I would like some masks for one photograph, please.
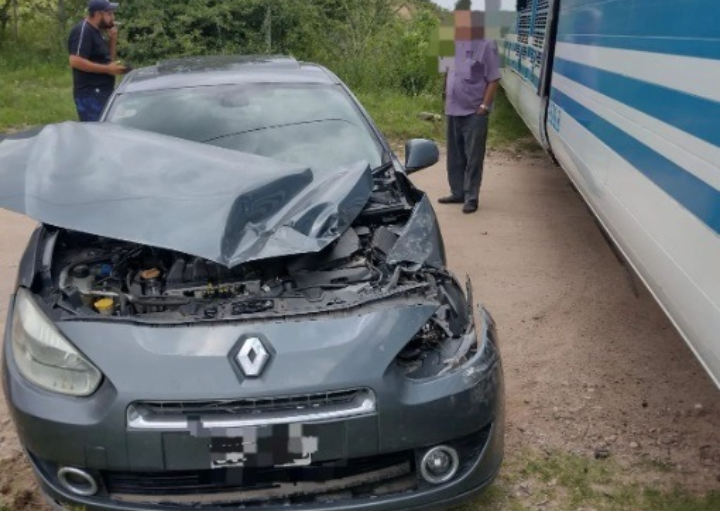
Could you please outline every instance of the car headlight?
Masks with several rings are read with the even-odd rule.
[[[49,391],[74,396],[88,396],[98,388],[102,378],[101,372],[76,350],[63,336],[49,319],[42,312],[29,291],[20,287],[16,295],[11,334],[14,360],[22,376],[37,386]]]

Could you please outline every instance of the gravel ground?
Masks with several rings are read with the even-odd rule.
[[[620,263],[564,174],[541,153],[529,153],[522,156],[507,152],[489,153],[479,212],[463,216],[459,206],[435,206],[442,225],[450,266],[457,273],[472,276],[476,300],[483,300],[498,324],[505,366],[508,408],[507,429],[507,455],[527,449],[544,449],[588,456],[610,456],[626,466],[642,467],[649,462],[666,467],[663,481],[699,493],[720,488],[720,394],[640,281]],[[0,502],[13,511],[44,511],[19,445],[4,402],[0,401]],[[12,292],[19,256],[35,223],[20,216],[0,211],[0,327],[4,327],[8,295]],[[443,164],[414,175],[413,180],[434,199],[447,192]]]

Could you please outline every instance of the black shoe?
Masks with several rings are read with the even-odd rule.
[[[478,204],[474,202],[469,202],[464,204],[463,209],[463,213],[469,214],[472,213],[476,212],[478,208]]]
[[[449,195],[449,196],[439,198],[438,201],[441,204],[460,204],[464,202],[464,199],[461,197],[457,197],[453,195]]]

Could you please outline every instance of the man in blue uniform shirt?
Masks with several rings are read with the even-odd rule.
[[[115,76],[125,73],[127,68],[115,62],[117,58],[117,28],[114,21],[114,13],[119,5],[105,0],[89,0],[88,5],[88,16],[72,28],[68,41],[69,63],[73,73],[73,94],[79,118],[82,122],[94,122],[99,120],[102,112],[115,86]],[[108,41],[103,37],[102,31],[107,31]]]

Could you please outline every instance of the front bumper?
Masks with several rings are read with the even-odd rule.
[[[483,449],[451,482],[437,486],[422,484],[408,490],[382,496],[369,495],[364,497],[325,502],[304,500],[299,508],[309,511],[340,511],[344,510],[381,511],[401,510],[410,511],[451,509],[476,497],[492,482],[499,471],[503,455],[503,426],[499,422],[490,426],[489,435]],[[104,496],[81,498],[60,487],[51,475],[47,474],[37,462],[33,461],[32,465],[43,492],[53,507],[62,511],[68,506],[78,506],[89,511],[164,511],[187,508],[188,504],[180,505],[119,502]],[[286,510],[292,508],[293,502],[279,500],[273,503],[262,503],[262,509],[270,511]],[[195,504],[191,509],[202,509],[206,511],[221,511],[237,508],[226,504],[221,507],[199,505]],[[258,507],[257,503],[246,507],[239,501],[236,506],[243,509]]]
[[[334,345],[325,340],[322,350],[341,367],[346,359],[366,368],[362,373],[331,366],[325,371],[304,370],[296,385],[288,385],[287,376],[274,379],[289,354],[296,365],[311,364],[306,352],[291,351],[300,343],[283,345],[275,340],[287,337],[267,329],[266,334],[274,340],[275,358],[270,376],[262,382],[236,381],[230,389],[210,387],[197,379],[222,383],[228,374],[201,365],[221,361],[227,366],[227,353],[243,332],[236,327],[206,328],[212,346],[202,343],[202,336],[194,335],[205,357],[200,359],[183,337],[173,344],[164,342],[162,329],[104,328],[107,357],[126,357],[138,365],[179,366],[194,361],[200,368],[196,378],[197,387],[188,388],[186,378],[177,382],[181,388],[153,387],[147,379],[163,371],[133,373],[136,383],[108,370],[101,351],[91,352],[97,340],[83,344],[82,324],[65,328],[65,332],[108,376],[96,395],[83,399],[66,398],[41,391],[22,379],[14,365],[6,332],[4,369],[6,396],[22,443],[27,450],[42,489],[55,504],[83,506],[88,510],[123,511],[182,509],[189,505],[177,503],[171,487],[167,500],[128,501],[112,483],[119,475],[135,477],[145,474],[206,474],[211,465],[207,439],[187,432],[135,431],[128,428],[126,413],[129,405],[139,399],[194,399],[209,395],[225,399],[255,385],[270,394],[314,392],[320,389],[369,388],[377,395],[377,413],[328,423],[339,433],[330,452],[312,460],[320,465],[340,459],[351,465],[360,459],[372,464],[388,456],[409,455],[413,485],[378,493],[366,487],[358,494],[342,490],[327,500],[321,490],[308,495],[279,498],[263,504],[263,509],[287,509],[288,505],[301,504],[302,509],[337,510],[441,509],[469,498],[493,480],[503,457],[504,407],[502,368],[492,325],[486,332],[482,350],[461,368],[443,376],[421,381],[409,381],[386,368],[401,346],[374,347],[378,332],[385,332],[387,338],[408,339],[406,333],[393,333],[392,328],[416,331],[433,311],[415,307],[410,315],[407,310],[384,310],[357,318],[342,318],[346,325],[332,325]],[[462,449],[463,463],[461,471],[449,482],[435,487],[419,480],[417,468],[418,457],[430,446],[464,441],[475,435],[477,443]],[[81,468],[96,476],[101,490],[90,498],[71,494],[57,481],[57,469],[65,466]],[[295,325],[280,325],[298,332],[308,330],[319,339],[329,339],[321,334],[328,322],[315,322],[312,329],[300,329]],[[211,495],[231,487],[214,487],[204,494],[207,502],[196,507],[221,510]],[[362,324],[368,339],[362,351],[357,349],[358,324]],[[236,501],[242,508],[244,499],[240,495]],[[342,332],[350,332],[354,337],[343,338]],[[236,483],[231,489],[242,490]],[[147,353],[138,352],[138,345]]]

